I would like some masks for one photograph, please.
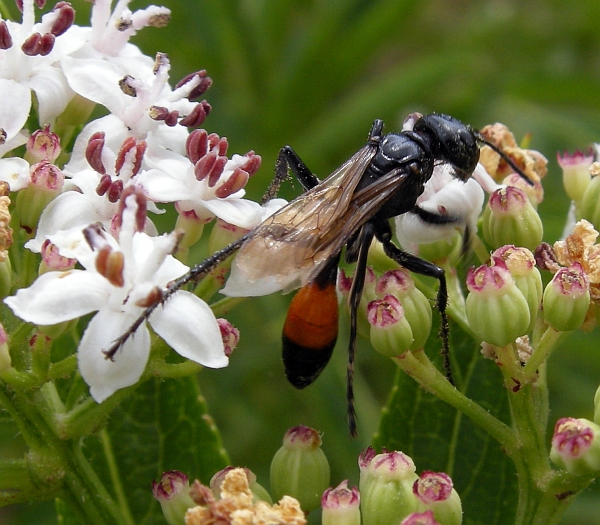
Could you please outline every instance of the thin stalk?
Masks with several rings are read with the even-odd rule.
[[[408,351],[392,360],[427,390],[466,415],[499,442],[509,455],[514,454],[518,447],[513,431],[505,424],[496,418],[474,401],[468,398],[448,382],[444,375],[439,372],[422,351],[418,351],[419,359],[412,352]]]

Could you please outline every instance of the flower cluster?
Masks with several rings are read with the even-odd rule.
[[[171,471],[163,474],[160,482],[153,482],[153,495],[160,503],[169,524],[181,523],[184,516],[186,524],[191,525],[217,522],[225,524],[259,523],[306,524],[305,515],[321,506],[323,525],[392,525],[403,524],[460,525],[462,521],[462,507],[460,498],[448,474],[425,471],[419,477],[412,459],[401,452],[385,452],[378,454],[370,447],[359,456],[360,486],[350,488],[346,479],[336,487],[329,487],[329,465],[322,450],[320,437],[315,430],[301,426],[290,429],[286,434],[283,447],[275,454],[271,467],[271,486],[274,499],[279,499],[279,503],[273,505],[269,494],[256,481],[256,476],[247,469],[228,467],[214,475],[208,488],[196,480],[190,488],[186,474]],[[282,459],[282,454],[289,459]]]
[[[3,298],[14,284],[7,251],[12,241],[10,223],[19,225],[18,235],[29,250],[43,257],[36,281],[20,279],[21,288],[5,301],[15,314],[54,338],[67,331],[69,321],[97,312],[84,331],[77,351],[78,367],[94,398],[99,404],[118,390],[140,381],[150,355],[151,332],[143,325],[114,352],[109,350],[146,308],[161,304],[166,288],[190,269],[184,263],[189,248],[199,240],[203,225],[216,218],[242,231],[258,225],[277,203],[265,208],[244,198],[244,185],[260,166],[260,156],[251,151],[243,155],[229,155],[227,139],[200,129],[212,107],[202,98],[213,82],[204,69],[188,75],[172,87],[169,82],[170,60],[163,52],[151,59],[128,40],[146,26],[162,27],[169,22],[170,10],[155,6],[133,12],[128,9],[128,1],[119,2],[111,11],[111,0],[94,1],[90,27],[74,25],[74,8],[67,2],[60,2],[36,23],[36,8],[45,2],[19,1],[23,22],[2,21],[0,92],[7,103],[0,108],[0,180],[3,184],[0,258]],[[183,357],[208,367],[224,367],[240,336],[228,323],[216,319],[207,303],[190,292],[176,293],[148,319],[154,331]],[[171,203],[180,216],[174,233],[160,236],[148,213],[163,213],[160,203]],[[40,129],[27,130],[34,94]],[[95,105],[104,107],[107,115],[87,121]],[[17,157],[15,148],[25,144],[26,155]],[[8,209],[10,193],[15,205]],[[61,145],[72,143],[67,151]]]

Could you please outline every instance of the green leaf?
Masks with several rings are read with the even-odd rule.
[[[191,481],[198,479],[206,485],[214,473],[228,465],[228,457],[222,446],[220,436],[209,414],[194,377],[179,380],[151,380],[144,384],[126,401],[115,410],[106,430],[97,438],[88,439],[85,444],[85,453],[107,488],[117,502],[126,521],[138,525],[165,524],[159,503],[152,496],[151,484],[153,480],[159,480],[162,473],[169,470],[178,470],[187,474]]]
[[[515,470],[511,460],[502,452],[498,443],[473,422],[431,394],[420,388],[414,380],[399,369],[393,390],[381,421],[380,429],[374,440],[374,445],[377,449],[400,450],[413,458],[419,473],[425,470],[444,471],[451,476],[462,501],[465,525],[499,525],[513,522],[517,499]],[[507,397],[500,375],[491,361],[482,359],[479,345],[457,328],[453,327],[451,339],[453,374],[460,390],[504,422],[509,421],[509,410]],[[438,337],[432,336],[426,347],[428,355],[433,356],[439,353],[440,343]]]

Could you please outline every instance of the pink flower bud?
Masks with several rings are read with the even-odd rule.
[[[600,426],[583,418],[561,418],[556,424],[552,441],[552,447],[550,455],[553,462],[560,467],[575,475],[587,474],[600,472],[600,441],[598,437],[600,433]]]
[[[321,500],[322,514],[322,525],[360,525],[360,495],[356,487],[348,489],[348,480],[345,480],[335,488],[329,488],[324,492]]]
[[[225,350],[225,355],[229,357],[238,344],[240,339],[240,335],[239,330],[232,325],[228,320],[222,318],[218,318],[217,322],[219,326]]]
[[[50,130],[50,126],[48,125],[43,129],[34,131],[27,141],[27,153],[29,154],[35,163],[43,160],[53,163],[57,158],[61,152],[60,139],[57,135]]]

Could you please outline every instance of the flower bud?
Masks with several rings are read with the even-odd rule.
[[[356,486],[349,490],[347,479],[335,488],[328,488],[324,493],[321,500],[322,512],[322,525],[360,525],[361,521],[360,511],[359,507],[360,503],[360,495]]]
[[[422,510],[432,510],[437,521],[446,525],[460,525],[462,521],[462,507],[460,498],[453,486],[452,480],[447,474],[425,471],[418,480],[416,480],[413,486],[413,491],[418,500]]]
[[[38,222],[40,216],[49,202],[53,199],[61,192],[65,177],[58,167],[45,160],[33,165],[30,170],[31,184],[17,194],[16,209],[16,213],[22,228],[28,233],[33,232]]]
[[[217,321],[220,330],[226,356],[229,357],[238,344],[240,339],[240,335],[239,330],[232,325],[227,319],[219,318]]]
[[[182,210],[179,203],[175,202],[175,207],[178,213],[175,229],[179,230],[183,233],[177,247],[177,258],[186,262],[189,253],[189,249],[197,243],[200,239],[204,230],[204,226],[212,220],[212,217],[206,218],[199,218],[193,210]]]
[[[369,303],[367,307],[367,317],[371,326],[370,335],[370,340],[373,347],[379,352],[389,357],[394,357],[400,355],[410,348],[414,340],[410,324],[404,315],[404,311],[398,299],[392,295],[388,294],[382,299],[378,299]]]
[[[557,331],[570,331],[579,328],[584,320],[590,304],[589,281],[580,263],[576,262],[568,268],[561,268],[546,287],[543,296],[544,321]]]
[[[283,441],[283,446],[278,450],[273,458],[270,471],[271,489],[274,499],[278,500],[285,495],[291,496],[298,500],[303,510],[307,512],[317,509],[320,505],[321,496],[329,485],[330,475],[330,468],[326,457],[321,448],[321,439],[316,430],[303,426],[296,426],[287,431]]]
[[[6,370],[11,367],[11,357],[9,352],[8,341],[8,337],[6,333],[2,324],[0,322],[0,373]]]
[[[596,230],[600,229],[600,176],[597,175],[592,177],[591,181],[587,186],[583,194],[581,202],[577,214],[579,219],[585,219],[592,223]]]
[[[497,189],[490,197],[483,219],[483,235],[487,242],[495,248],[509,244],[526,247],[532,250],[541,243],[543,232],[543,227],[540,217],[526,196],[524,192],[517,188],[510,186]]]
[[[412,331],[413,341],[408,349],[415,350],[422,348],[428,339],[431,330],[432,320],[432,314],[431,305],[428,299],[420,290],[416,288],[414,281],[408,271],[403,269],[399,269],[389,271],[383,274],[377,282],[375,288],[375,293],[380,297],[386,294],[391,294],[399,299],[404,311],[404,315]]]
[[[256,475],[250,470],[246,468],[243,468],[247,479],[249,488],[253,496],[253,502],[262,501],[266,502],[271,505],[272,501],[270,496],[266,489],[260,485],[257,481]],[[221,486],[227,474],[232,470],[236,469],[237,467],[229,466],[214,474],[209,484],[216,500],[221,498]]]
[[[413,485],[417,477],[412,459],[401,452],[390,452],[376,455],[370,447],[359,457],[360,476],[361,511],[364,525],[394,525],[411,513],[417,510],[418,501],[412,490]]]
[[[61,152],[60,139],[54,132],[50,131],[50,127],[47,125],[44,129],[40,129],[33,132],[29,138],[26,145],[27,151],[27,159],[32,163],[36,163],[44,160],[53,163],[57,158]]]
[[[469,294],[466,300],[466,313],[471,327],[477,336],[483,341],[498,346],[504,346],[515,341],[516,338],[524,334],[530,324],[530,310],[526,299],[521,291],[517,287],[506,266],[501,260],[497,259],[494,266],[483,266],[469,271],[467,278],[467,283]]]
[[[557,154],[557,160],[563,172],[563,184],[568,197],[572,200],[578,202],[582,199],[585,191],[591,180],[589,168],[593,161],[593,151],[590,149],[584,152],[578,150],[573,155],[566,152],[563,154]]]
[[[163,473],[160,482],[152,481],[152,489],[154,497],[160,502],[163,513],[169,525],[181,525],[184,521],[184,517],[187,510],[195,506],[194,502],[190,496],[190,487],[188,477],[184,474],[178,471],[170,471]]]
[[[582,475],[600,472],[600,426],[586,419],[562,418],[556,424],[553,437],[550,458],[556,465],[574,475]]]
[[[462,244],[462,235],[458,230],[448,239],[444,239],[425,244],[420,244],[418,248],[418,256],[428,261],[437,262],[444,261],[458,253]]]
[[[536,267],[536,263],[534,255],[526,248],[520,248],[513,245],[509,245],[500,248],[493,252],[492,257],[492,262],[496,259],[501,259],[506,265],[517,287],[523,294],[528,303],[530,315],[530,323],[525,332],[529,332],[533,329],[542,300],[543,286],[540,272]]]

